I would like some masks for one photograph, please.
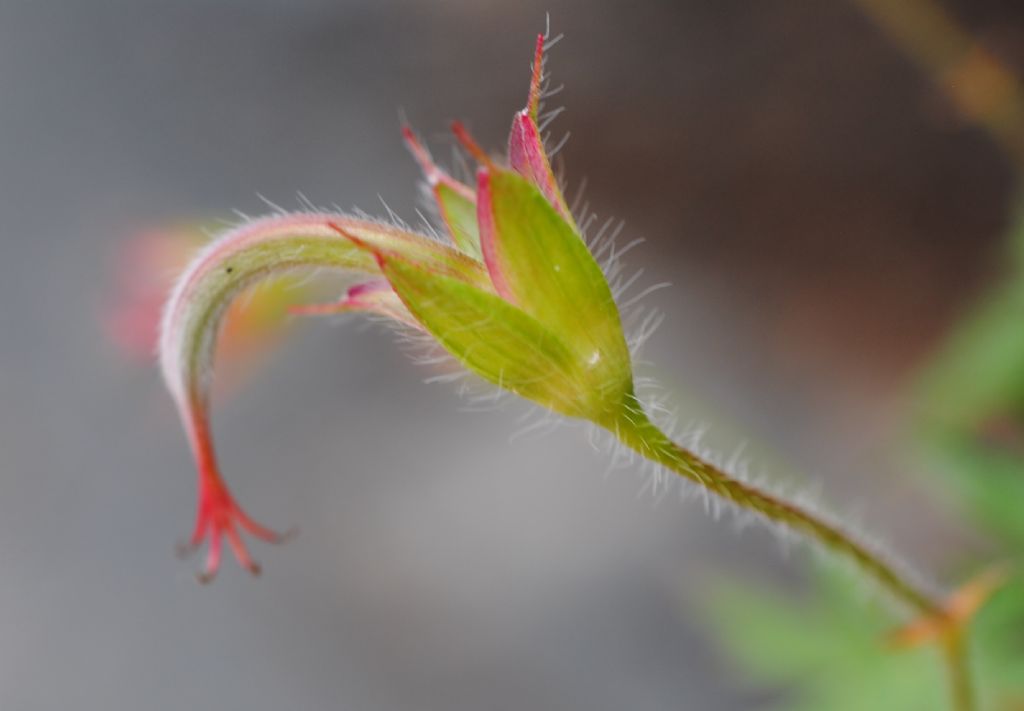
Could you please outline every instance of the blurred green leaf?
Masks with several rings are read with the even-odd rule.
[[[1024,708],[1024,580],[1019,576],[994,595],[992,599],[982,608],[973,626],[976,659],[982,671],[982,691],[1002,705],[1012,698]]]
[[[948,434],[944,437],[936,437],[927,445],[926,462],[930,470],[943,474],[957,505],[975,521],[975,525],[993,535],[1004,548],[1011,552],[1024,550],[1024,462],[1019,455],[1000,451],[961,435]]]
[[[921,412],[922,421],[929,427],[955,428],[972,426],[993,412],[1012,411],[1020,412],[1024,407],[1024,272],[1014,275],[985,299],[951,337],[948,344],[925,374]]]
[[[789,593],[739,580],[723,582],[715,587],[709,603],[710,618],[725,649],[756,684],[793,686],[794,697],[778,707],[799,711],[863,711],[931,711],[945,707],[946,695],[937,653],[928,649],[896,652],[885,648],[885,635],[896,622],[878,602],[869,602],[867,594],[844,574],[822,571],[811,590]]]
[[[1008,271],[1000,283],[989,291],[970,312],[964,316],[943,347],[922,374],[921,419],[926,426],[942,428],[971,426],[995,412],[1024,412],[1024,278],[1024,193],[1017,201],[1006,235]]]
[[[947,687],[939,651],[930,647],[896,652],[885,647],[885,635],[898,623],[880,602],[870,600],[846,574],[820,569],[810,590],[795,594],[741,580],[719,581],[708,598],[709,618],[726,652],[754,683],[794,688],[793,699],[777,706],[795,711],[859,711],[866,708],[875,711],[930,711],[948,708]],[[1024,699],[1024,584],[1018,579],[998,592],[982,610],[972,629],[971,647],[978,688],[986,702],[981,708],[1002,709],[1012,700]]]
[[[949,496],[982,528],[997,537],[1011,552],[1024,548],[1024,518],[1019,507],[1024,500],[1024,209],[1017,209],[1007,237],[1013,271],[990,292],[953,332],[946,345],[922,374],[916,437],[923,450],[929,470],[939,472],[950,486]]]

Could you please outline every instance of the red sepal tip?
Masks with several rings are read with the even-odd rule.
[[[539,109],[541,89],[541,85],[543,78],[543,57],[545,42],[545,36],[542,32],[537,38],[531,81],[528,99],[527,109],[531,118],[536,122]]]
[[[456,138],[470,154],[473,158],[483,165],[489,168],[494,168],[494,164],[488,155],[472,137],[462,122],[456,120],[452,122],[451,129]]]

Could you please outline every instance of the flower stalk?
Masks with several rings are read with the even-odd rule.
[[[913,622],[894,633],[894,648],[906,647],[934,641],[940,647],[948,674],[953,710],[972,711],[975,707],[966,637],[972,616],[1003,580],[1001,571],[992,571],[963,587],[945,602],[913,581],[883,555],[858,539],[851,532],[797,504],[737,479],[719,467],[672,440],[654,425],[639,404],[625,411],[621,419],[607,426],[618,440],[645,458],[686,479],[739,508],[796,532],[836,557],[851,562],[860,573],[916,616]],[[908,630],[913,634],[913,639],[897,639]]]
[[[798,505],[737,479],[712,463],[674,442],[652,423],[641,408],[637,407],[627,414],[629,418],[616,424],[613,430],[619,440],[646,458],[685,478],[735,506],[802,534],[836,556],[850,560],[868,577],[872,579],[895,600],[919,615],[933,615],[940,612],[942,605],[931,594],[912,582],[880,554],[856,539],[853,534]]]

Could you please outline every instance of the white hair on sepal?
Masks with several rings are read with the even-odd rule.
[[[392,335],[402,351],[419,332],[410,326],[391,317],[371,312],[359,311],[347,311],[316,316],[317,320],[325,320],[329,323],[348,326],[351,322],[358,333],[363,333],[373,330]]]
[[[548,65],[549,53],[565,35],[561,34],[552,37],[549,18],[546,24],[540,70],[540,77],[536,121],[537,132],[560,192],[564,194],[566,185],[564,164],[559,154],[571,138],[571,131],[566,131],[557,142],[552,143],[550,133],[547,129],[566,109],[565,105],[548,109],[545,104],[552,98],[562,93],[566,87],[563,83],[552,87]],[[578,214],[574,206],[570,211],[574,216]]]
[[[597,232],[592,236],[588,233],[584,233],[584,239],[592,253],[595,260],[600,264],[604,258],[608,250],[617,238],[625,226],[624,220],[616,220],[612,217],[608,217]]]
[[[290,209],[260,193],[255,193],[256,198],[266,207],[270,209],[270,213],[253,216],[237,208],[232,209],[232,213],[240,220],[236,222],[225,221],[229,228],[236,228],[244,224],[269,217],[286,217],[301,214],[316,214],[334,212],[343,213],[347,212],[335,204],[330,206],[317,205],[302,191],[296,190],[294,198],[297,209]]]
[[[654,292],[671,286],[671,282],[666,281],[653,284],[646,287],[638,293],[632,295],[628,298],[619,303],[620,310],[628,310],[635,306],[646,297]]]
[[[591,423],[586,423],[585,429],[586,435],[586,440],[588,444],[595,452],[600,453],[602,452],[602,446],[600,436],[604,431],[604,430]]]
[[[628,350],[635,365],[650,365],[650,362],[642,358],[644,348],[664,320],[664,314],[657,308],[652,307],[639,310],[635,319],[630,319],[631,321],[640,320],[639,324],[625,327],[628,333],[626,340]]]
[[[564,38],[564,34],[560,33],[555,36],[551,36],[550,16],[546,14],[542,59],[541,66],[540,101],[555,95],[561,91],[563,87],[561,86],[551,89],[549,85],[550,79],[547,69],[547,62],[550,51]],[[534,67],[530,66],[531,72]]]
[[[271,209],[273,215],[280,217],[284,217],[293,213],[280,205],[272,201],[260,193],[256,193],[257,198],[261,201],[268,207]]]
[[[542,77],[542,81],[541,90],[539,96],[539,108],[542,107],[545,101],[563,92],[565,88],[565,84],[563,83],[553,86],[550,85],[550,77],[545,74]],[[547,55],[545,53],[545,61]]]
[[[315,212],[319,211],[319,208],[301,191],[296,191],[296,197],[301,207],[304,211]]]
[[[458,143],[451,140],[451,136],[445,136],[451,143],[451,158],[449,174],[453,179],[465,185],[475,185],[475,170],[467,159],[465,154]]]
[[[504,409],[513,401],[512,394],[477,377],[461,380],[457,393],[466,401],[459,410],[470,413],[492,412]]]
[[[432,219],[430,223],[440,225],[443,221],[438,204],[434,194],[433,189],[428,180],[424,179],[417,180],[417,197],[416,199],[418,210],[424,210]]]
[[[412,359],[417,366],[432,367],[438,366],[449,362],[452,357],[439,351],[432,351],[429,353],[417,356]]]
[[[582,217],[579,226],[581,234],[586,234],[590,229],[593,224],[597,218],[597,214],[591,213]]]
[[[416,211],[423,225],[431,236],[442,242],[450,242],[446,235],[448,231],[444,225],[444,221],[432,186],[429,179],[420,170],[420,175],[417,181],[417,201],[418,207]],[[421,142],[422,149],[433,159],[425,142]],[[445,170],[441,166],[437,166],[439,170]],[[403,125],[407,125],[403,118]]]
[[[417,204],[416,213],[425,234],[435,241],[454,247],[454,241],[446,224],[431,181],[421,171],[417,184]],[[472,184],[472,172],[457,145],[452,145],[452,161],[455,167],[451,169],[434,162],[435,167],[455,180],[464,184]],[[419,140],[419,144],[428,157],[433,163],[433,157],[425,140]],[[402,125],[409,125],[402,111],[400,118]],[[407,225],[404,229],[410,229]]]
[[[454,370],[450,372],[442,373],[424,378],[423,382],[428,385],[438,383],[445,384],[456,383],[464,379],[470,375],[468,371],[462,370]]]
[[[619,276],[610,286],[614,298],[617,303],[621,302],[623,294],[636,283],[639,278],[643,276],[645,270],[639,267],[630,277]]]
[[[519,428],[511,433],[509,437],[510,443],[519,440],[536,441],[551,434],[568,422],[567,418],[548,409],[531,405],[525,410],[523,414],[516,418]]]
[[[646,286],[636,293],[629,293],[640,281],[644,273],[642,267],[627,277],[623,276],[625,265],[623,258],[626,254],[644,242],[644,238],[636,238],[617,248],[616,241],[625,226],[625,222],[607,218],[593,234],[591,228],[598,218],[591,212],[579,221],[583,238],[606,278],[618,307],[624,330],[628,333],[627,344],[635,363],[638,358],[643,346],[651,337],[664,318],[658,310],[645,308],[641,301],[654,292],[669,286],[670,282],[661,282]]]
[[[540,89],[536,120],[538,133],[543,136],[546,130],[555,119],[565,111],[566,107],[562,106],[546,109],[545,102],[549,99],[561,93],[565,88],[563,83],[552,88],[550,81],[550,75],[547,69],[549,48],[554,45],[546,45],[542,59],[542,63]],[[541,139],[545,144],[545,150],[547,150],[547,135]]]
[[[234,219],[223,217],[211,221],[211,224],[202,224],[199,229],[209,242],[217,239],[223,234],[240,228],[251,223],[264,219],[274,217],[274,214],[262,214],[255,216],[250,215],[239,209],[230,209]],[[202,251],[208,245],[204,244],[195,253]]]
[[[425,384],[456,384],[455,393],[465,402],[459,409],[464,412],[488,412],[503,409],[510,403],[520,400],[498,385],[492,384],[469,370],[452,355],[448,352],[430,335],[404,324],[398,324],[403,327],[400,333],[400,346],[412,359],[415,365],[436,369],[440,366],[445,366],[449,370],[424,378]]]
[[[425,384],[435,384],[458,385],[455,389],[456,395],[465,401],[460,410],[471,412],[494,411],[502,408],[511,398],[509,393],[475,375],[446,350],[430,335],[410,326],[386,317],[380,317],[381,321],[390,323],[400,348],[417,366],[424,366],[436,370],[442,367],[446,370],[424,378]]]
[[[571,131],[566,131],[560,139],[550,148],[546,147],[549,142],[549,137],[547,134],[542,140],[545,145],[545,149],[548,155],[549,160],[557,157],[559,153],[567,144],[571,136]],[[558,176],[560,187],[562,182],[561,176]]]
[[[404,231],[409,232],[413,231],[409,224],[394,211],[379,193],[377,197],[379,201],[384,208],[388,216],[388,221],[386,224]]]
[[[441,223],[430,220],[418,207],[416,213],[419,219],[422,230],[419,234],[424,234],[434,241],[450,246],[454,247],[452,240],[448,237],[447,228],[442,228]]]
[[[566,111],[566,107],[560,106],[550,110],[538,113],[537,120],[537,125],[538,133],[544,134],[553,121]],[[547,150],[546,140],[547,136],[545,136],[545,150]]]
[[[576,199],[582,201],[578,203],[578,208],[573,211],[573,216],[579,226],[588,222],[587,218],[591,214],[589,198],[581,195]],[[581,236],[586,244],[587,239],[585,231],[581,231]],[[600,262],[599,258],[595,259]]]
[[[401,229],[407,231],[411,231],[408,225],[387,208],[394,220],[398,220],[397,223],[391,219],[384,219],[377,215],[371,214],[362,209],[355,205],[346,212],[335,203],[331,206],[336,212],[362,220],[378,226]],[[386,205],[382,197],[378,196],[382,203]]]
[[[630,251],[646,241],[641,237],[635,238],[620,248],[616,249],[614,237],[608,240],[607,255],[604,259],[602,266],[607,278],[611,280],[619,276],[625,266],[622,258]]]
[[[569,203],[569,208],[574,218],[583,214],[586,211],[581,211],[581,206],[584,201],[584,197],[588,182],[588,178],[585,174],[580,180]]]

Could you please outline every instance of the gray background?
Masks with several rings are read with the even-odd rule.
[[[804,477],[936,571],[972,538],[936,503],[920,503],[920,484],[891,455],[904,423],[908,377],[995,269],[1011,173],[985,136],[960,124],[944,101],[868,21],[843,2],[492,3],[452,0],[430,4],[327,0],[3,1],[0,5],[0,703],[3,709],[706,709],[754,708],[780,691],[755,688],[735,673],[703,625],[698,602],[716,577],[731,572],[798,582],[803,556],[787,559],[764,530],[738,535],[693,504],[644,495],[639,474],[612,473],[574,427],[541,439],[510,439],[519,411],[467,414],[450,386],[428,384],[386,333],[320,322],[300,324],[263,369],[216,412],[225,472],[245,507],[272,526],[300,525],[302,535],[283,549],[253,546],[266,574],[254,582],[228,561],[217,584],[201,588],[171,550],[191,525],[195,481],[184,438],[155,369],[127,362],[105,337],[98,320],[110,301],[115,258],[138,224],[263,210],[257,192],[287,205],[299,189],[316,202],[378,210],[378,195],[411,220],[417,175],[397,136],[399,107],[444,156],[448,120],[463,117],[486,146],[501,147],[511,114],[524,102],[533,37],[550,9],[555,30],[568,35],[550,61],[568,110],[554,128],[574,134],[564,153],[571,186],[587,175],[592,207],[627,220],[626,236],[648,239],[630,258],[647,283],[674,282],[651,298],[668,316],[646,354],[684,419],[708,424],[726,452],[745,441],[755,469],[791,482]],[[973,3],[969,19],[1005,46],[1021,46],[1021,14],[1006,3]]]

